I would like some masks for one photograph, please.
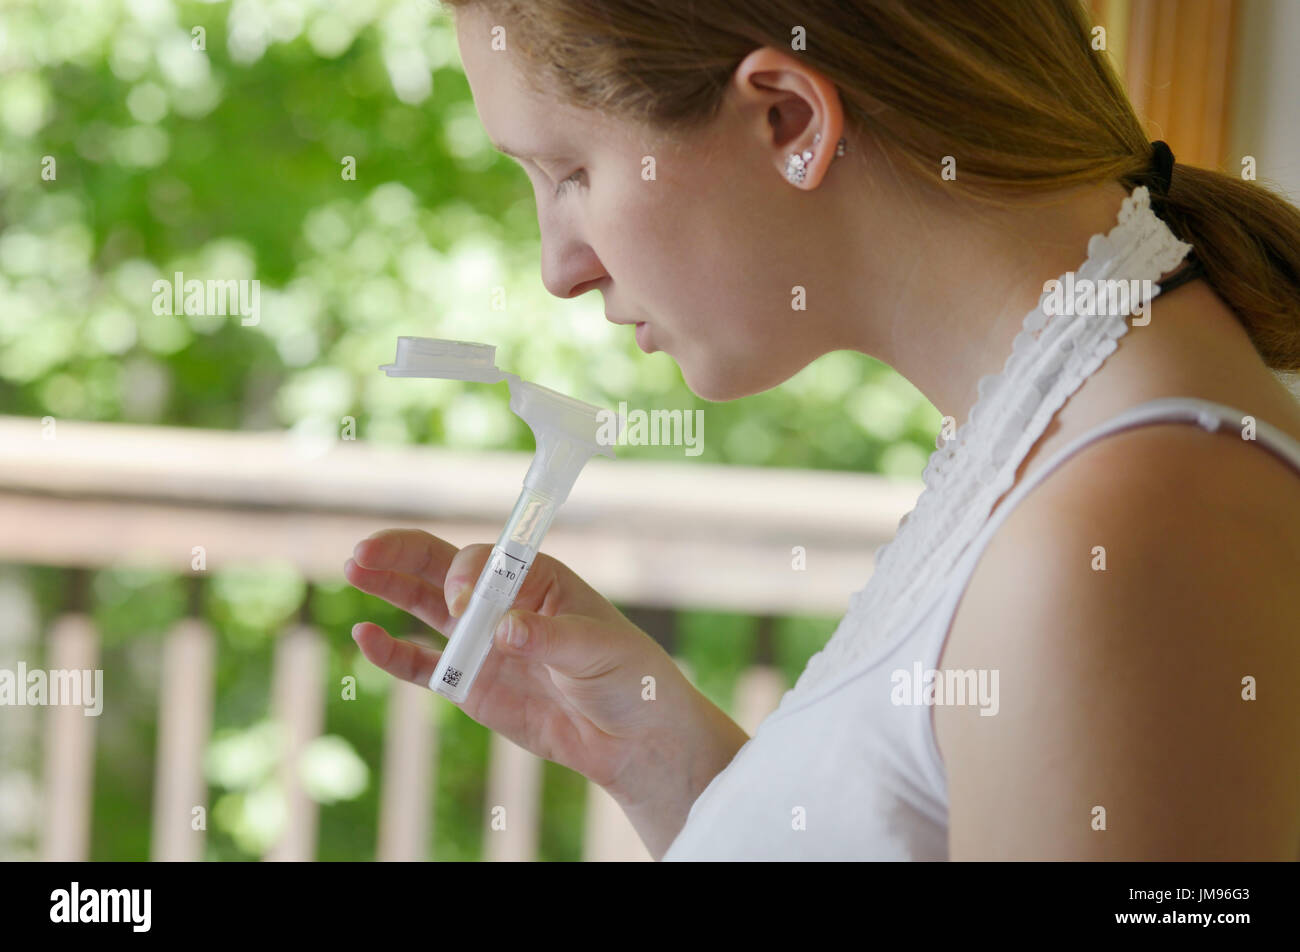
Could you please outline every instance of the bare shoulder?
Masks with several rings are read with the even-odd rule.
[[[1267,547],[1275,554],[1296,554],[1300,545],[1300,471],[1255,440],[1244,438],[1239,430],[1224,427],[1212,433],[1189,423],[1163,423],[1132,428],[1095,441],[1058,466],[1010,514],[998,534],[1004,543],[1013,539],[1023,546],[1026,534],[1039,535],[1050,522],[1054,533],[1095,529],[1101,520],[1112,534],[1130,546],[1165,547],[1174,539],[1197,548],[1215,550],[1232,541]],[[1044,540],[1043,549],[1055,550],[1050,540]]]
[[[1159,424],[1117,433],[1091,444],[1056,469],[1011,512],[982,555],[953,620],[941,667],[998,671],[1000,700],[996,716],[982,716],[975,708],[935,707],[935,724],[949,779],[952,858],[1295,859],[1300,853],[1300,694],[1291,687],[1300,676],[1300,628],[1293,604],[1300,571],[1300,472],[1232,429],[1210,433],[1188,424]]]

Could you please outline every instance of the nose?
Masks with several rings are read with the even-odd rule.
[[[609,277],[592,247],[569,232],[553,233],[542,236],[541,269],[542,281],[548,292],[559,298],[572,298],[598,287]]]

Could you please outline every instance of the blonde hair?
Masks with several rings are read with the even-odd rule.
[[[523,58],[533,88],[557,93],[571,103],[670,134],[686,132],[713,119],[736,66],[757,47],[789,48],[796,28],[803,28],[807,48],[796,53],[840,89],[848,138],[868,137],[903,160],[923,180],[937,180],[940,155],[958,156],[963,191],[979,201],[1002,203],[1008,193],[1034,193],[1115,181],[1129,189],[1150,182],[1151,146],[1108,56],[1091,49],[1089,17],[1077,0],[714,0],[442,0],[451,8],[480,7],[508,26],[509,47]],[[1261,184],[1177,162],[1160,214],[1176,235],[1193,244],[1210,284],[1241,320],[1265,364],[1280,372],[1300,372],[1300,210]]]

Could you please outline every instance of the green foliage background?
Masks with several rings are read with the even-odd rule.
[[[334,439],[342,416],[354,416],[361,440],[531,451],[531,433],[509,410],[507,388],[445,382],[395,382],[378,371],[402,334],[493,342],[501,367],[598,405],[705,409],[707,440],[699,458],[656,446],[619,448],[624,457],[872,472],[916,478],[932,448],[939,415],[907,382],[874,360],[848,352],[828,354],[775,390],[731,403],[708,403],[689,392],[670,356],[641,354],[627,329],[607,324],[597,295],[559,302],[542,288],[533,193],[521,170],[491,150],[474,111],[449,20],[431,0],[240,0],[208,3],[155,0],[27,0],[0,5],[0,413],[231,429],[288,429]],[[275,746],[265,727],[272,637],[297,611],[306,588],[291,570],[251,567],[213,579],[202,591],[202,613],[220,632],[209,859],[254,858],[275,827],[274,790],[264,764]],[[185,580],[159,573],[114,568],[94,574],[91,602],[105,635],[103,667],[131,675],[109,679],[97,748],[93,859],[142,859],[148,857],[159,637],[186,609]],[[363,617],[399,632],[419,630],[405,614],[342,583],[312,589],[310,615],[330,637],[330,684],[356,674],[359,700],[327,704],[327,743],[312,752],[313,791],[322,804],[319,855],[326,860],[374,858],[386,680],[360,657],[346,632]],[[477,860],[481,855],[487,732],[450,705],[442,705],[433,857]],[[755,618],[684,611],[679,652],[692,662],[702,688],[723,707],[751,653]],[[154,315],[152,285],[178,271],[203,279],[258,278],[262,285],[260,324],[244,327],[237,318]],[[584,781],[548,763],[544,791],[542,858],[579,858]],[[780,662],[791,683],[838,619],[801,618],[778,623]],[[66,604],[63,571],[22,567],[44,624]],[[341,176],[346,156],[356,158],[356,181]],[[506,309],[490,307],[497,287],[505,288]]]

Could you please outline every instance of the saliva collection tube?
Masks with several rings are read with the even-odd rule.
[[[618,424],[599,408],[497,369],[494,346],[474,342],[399,336],[395,362],[379,367],[392,377],[435,377],[493,383],[506,379],[509,385],[511,410],[528,424],[535,436],[536,451],[513,510],[478,579],[463,614],[449,627],[448,641],[427,686],[456,703],[463,703],[492,648],[495,629],[513,604],[546,533],[585,464],[596,453],[615,459],[613,445],[617,438],[600,440],[601,428]]]

